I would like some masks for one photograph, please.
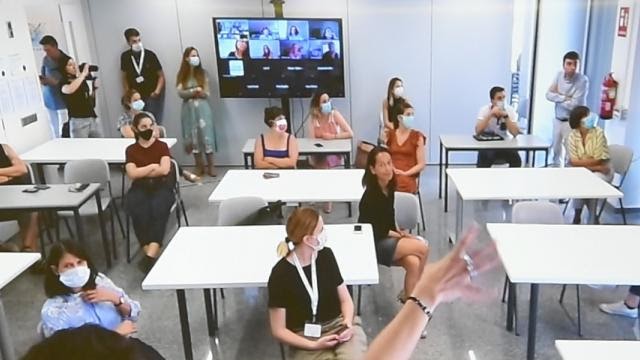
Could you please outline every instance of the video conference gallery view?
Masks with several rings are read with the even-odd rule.
[[[213,20],[221,97],[308,97],[320,88],[328,92],[332,97],[344,97],[344,88],[342,34],[342,24],[340,19],[315,19],[215,18]]]

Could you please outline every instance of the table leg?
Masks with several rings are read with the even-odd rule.
[[[350,201],[348,204],[348,217],[351,218],[352,216],[352,204]]]
[[[448,176],[446,173],[447,168],[448,170],[449,162],[449,150],[445,148],[445,157],[444,178],[444,185],[445,183],[444,190],[444,202],[445,212],[448,212]]]
[[[37,178],[39,178],[35,181],[37,181],[41,184],[46,184],[46,179],[44,174],[43,165],[39,163],[37,163],[36,166]]]
[[[545,167],[548,167],[548,159],[549,155],[548,152],[549,154],[549,149],[546,149],[545,152]]]
[[[121,185],[121,204],[125,205],[124,204],[125,186],[125,182],[126,170],[125,166],[122,166],[122,170]]]
[[[0,352],[2,360],[16,360],[15,352],[11,341],[11,337],[9,333],[9,329],[8,324],[5,313],[3,304],[0,298]]]
[[[515,316],[514,312],[515,308],[515,303],[517,298],[516,289],[516,285],[511,282],[508,277],[508,292],[507,309],[507,313],[506,330],[510,332],[513,331],[514,320]]]
[[[534,360],[535,356],[535,347],[536,335],[538,302],[539,290],[539,284],[531,284],[530,298],[529,319],[528,335],[527,354],[527,360]]]
[[[439,179],[438,183],[439,189],[439,199],[443,198],[442,197],[442,185],[443,165],[443,146],[442,141],[440,141],[439,148]]]
[[[76,228],[78,240],[79,243],[84,244],[85,244],[85,240],[83,231],[83,227],[80,215],[79,214],[79,208],[78,210],[77,208],[73,210],[74,214],[74,220],[76,223]]]
[[[357,315],[360,316],[361,312],[361,307],[362,289],[362,285],[358,285],[358,290],[357,307]]]
[[[462,234],[463,219],[464,213],[464,202],[459,192],[456,191],[457,196],[456,199],[456,203],[455,226],[454,231],[449,237],[449,241],[451,244],[455,244],[458,236]]]
[[[345,154],[345,168],[347,169],[351,169],[351,154],[352,153],[348,152],[346,153]]]
[[[213,308],[211,294],[211,289],[204,289],[203,291],[205,304],[205,308],[207,321],[208,333],[210,337],[215,337],[217,333],[218,328],[217,323],[217,315],[214,320],[213,312]]]
[[[178,305],[180,321],[182,336],[185,359],[188,360],[193,360],[193,356],[191,338],[190,330],[189,326],[188,313],[187,305],[185,295],[185,291],[181,289],[176,290]]]
[[[245,169],[249,169],[249,155],[247,154],[243,154],[244,162],[244,167]]]
[[[104,249],[107,268],[111,268],[112,265],[111,260],[110,247],[106,232],[106,230],[103,215],[100,193],[100,191],[96,191],[95,195],[97,208],[98,212],[98,217],[101,235]]]
[[[214,328],[216,333],[218,333],[219,325],[218,317],[217,298],[217,289],[213,289],[213,300],[214,320]]]

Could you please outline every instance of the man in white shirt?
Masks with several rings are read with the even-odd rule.
[[[495,86],[490,89],[490,96],[491,102],[483,107],[479,110],[475,127],[476,134],[487,133],[497,134],[506,139],[512,136],[517,136],[519,132],[516,111],[510,106],[505,104],[506,93],[503,87]],[[509,164],[509,167],[521,167],[522,163],[520,156],[516,150],[482,150],[478,152],[477,167],[482,168],[488,168],[498,161],[503,161]]]
[[[582,105],[586,105],[586,97],[588,89],[588,78],[577,71],[579,64],[579,54],[573,50],[565,54],[563,58],[563,70],[557,73],[549,89],[546,94],[547,99],[555,104],[555,118],[553,124],[553,162],[554,166],[559,167],[564,165],[563,147],[564,141],[571,130],[568,121],[570,112],[577,106]]]

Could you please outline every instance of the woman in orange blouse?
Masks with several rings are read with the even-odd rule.
[[[397,182],[397,186],[396,191],[415,194],[418,190],[418,184],[417,180],[422,170],[425,166],[425,148],[426,138],[420,131],[412,129],[415,125],[414,114],[414,109],[408,102],[404,101],[398,104],[398,112],[391,117],[394,129],[386,131],[386,143],[391,155]]]

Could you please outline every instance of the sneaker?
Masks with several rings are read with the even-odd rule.
[[[201,182],[201,177],[193,173],[183,169],[182,174],[185,179],[186,180],[192,183],[197,183]]]
[[[638,309],[629,309],[623,301],[609,304],[600,304],[599,309],[604,312],[609,314],[623,316],[629,318],[636,319],[638,315]]]

